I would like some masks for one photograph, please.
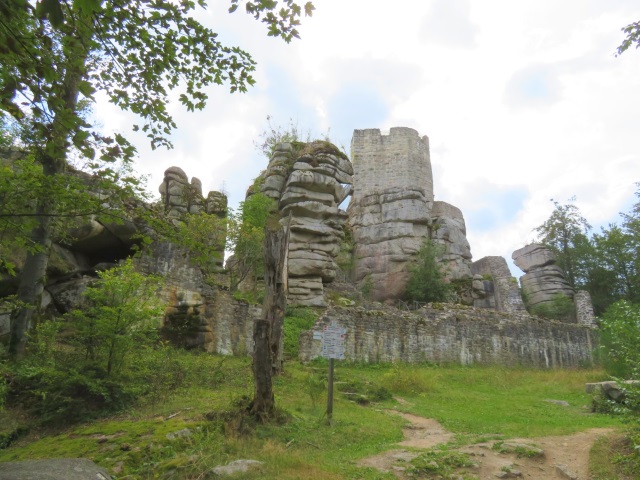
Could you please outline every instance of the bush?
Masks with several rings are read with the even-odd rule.
[[[640,305],[635,305],[623,300],[611,305],[606,311],[600,320],[600,338],[603,364],[608,373],[615,377],[628,379],[634,376],[640,381]]]
[[[158,352],[164,347],[157,343],[157,324],[163,308],[157,301],[157,290],[161,281],[156,277],[142,275],[136,271],[130,259],[121,266],[99,274],[99,280],[84,292],[89,304],[83,311],[77,310],[66,316],[64,322],[47,321],[37,326],[31,337],[29,356],[19,364],[12,366],[9,374],[8,393],[9,401],[21,404],[39,417],[42,422],[77,421],[120,409],[129,405],[137,398],[158,387],[161,396],[167,382],[173,381],[157,375],[168,369],[165,356]]]
[[[555,295],[554,295],[549,303],[541,304],[531,308],[531,314],[548,319],[566,321],[572,318],[575,314],[575,306],[573,300],[569,297],[560,293]]]
[[[308,330],[313,326],[318,317],[317,313],[313,310],[309,308],[294,308],[288,308],[284,320],[284,353],[293,359],[297,359],[299,351],[299,341],[300,335],[303,331]]]
[[[430,240],[424,243],[419,252],[416,262],[410,269],[410,276],[406,288],[406,296],[409,301],[428,302],[445,302],[451,295],[451,286],[444,281],[444,275],[442,268],[437,259],[441,252],[440,246],[435,244]]]
[[[629,379],[640,380],[640,306],[624,300],[611,305],[605,312],[600,321],[600,328],[601,356],[605,369],[616,379]],[[620,403],[609,401],[595,404],[596,408],[605,408],[611,413],[620,414],[628,425],[627,437],[631,445],[640,445],[640,384],[636,383],[625,384],[625,396]],[[640,471],[640,452],[637,447],[625,455],[621,454],[614,457],[613,462],[619,464],[623,470],[637,475]]]

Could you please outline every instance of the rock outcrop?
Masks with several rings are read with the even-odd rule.
[[[354,280],[361,285],[370,284],[372,288],[371,296],[377,300],[396,299],[403,295],[408,276],[408,269],[423,243],[429,236],[433,203],[433,181],[428,138],[419,136],[418,132],[409,128],[392,128],[389,135],[382,135],[379,129],[355,130],[351,145],[354,174],[354,190],[348,210],[350,224],[353,232],[355,263]]]
[[[190,183],[187,175],[180,167],[172,166],[165,171],[163,181],[159,188],[162,203],[168,218],[175,222],[182,221],[187,214],[206,213],[221,218],[225,218],[227,214],[227,197],[222,192],[210,191],[205,199],[202,193],[202,182],[194,176]],[[217,268],[222,269],[224,261],[224,234],[216,240],[219,244],[213,260]]]
[[[288,303],[293,305],[316,306],[326,306],[323,284],[332,282],[336,275],[337,267],[336,260],[344,234],[343,228],[347,213],[338,207],[350,193],[353,171],[350,161],[334,145],[321,141],[302,145],[278,144],[266,171],[262,189],[263,193],[277,201],[283,226],[288,224],[290,229],[289,251],[287,263],[288,277]]]
[[[487,308],[494,309],[501,312],[524,312],[526,309],[519,290],[517,279],[512,276],[505,259],[499,256],[487,256],[475,262],[471,265],[471,270],[473,274],[473,293],[474,299],[473,306],[481,308]]]
[[[466,237],[466,227],[463,215],[460,209],[448,203],[440,201],[434,201],[431,213],[432,222],[431,229],[431,239],[437,244],[443,245],[444,250],[440,257],[440,262],[444,268],[446,278],[450,280],[454,280],[471,277],[471,260],[472,256],[469,243]]]
[[[561,294],[573,299],[575,293],[566,279],[562,270],[556,263],[555,253],[542,245],[533,243],[513,252],[512,257],[516,266],[525,272],[520,281],[529,307],[533,308],[543,305],[551,305],[555,296]]]

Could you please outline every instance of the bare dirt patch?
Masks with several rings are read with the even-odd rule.
[[[480,443],[462,447],[457,450],[469,454],[476,466],[459,471],[460,475],[465,474],[470,478],[485,480],[500,478],[519,478],[541,480],[572,479],[579,480],[589,480],[588,467],[589,451],[598,437],[612,433],[614,429],[592,429],[570,435],[534,438],[505,440],[505,445],[525,445],[531,447],[530,456],[522,455],[523,448],[494,448],[495,441]],[[400,479],[408,479],[405,471],[410,461],[419,455],[421,450],[432,448],[439,444],[447,443],[453,439],[453,434],[447,431],[435,420],[398,412],[389,412],[401,416],[409,422],[403,430],[404,440],[398,444],[398,448],[361,460],[359,465],[393,473]],[[544,451],[540,456],[534,454],[536,448]]]

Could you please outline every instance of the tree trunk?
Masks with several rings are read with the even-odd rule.
[[[260,319],[255,322],[254,329],[254,344],[253,365],[254,387],[254,398],[252,404],[252,414],[260,421],[264,423],[273,417],[275,409],[275,403],[272,385],[271,364],[271,354],[269,346],[269,341],[271,330],[269,322],[263,319]]]
[[[38,312],[44,287],[46,269],[48,264],[49,250],[51,242],[50,237],[50,227],[51,219],[47,216],[40,216],[38,223],[31,235],[31,240],[38,249],[37,251],[28,253],[20,278],[17,294],[17,298],[20,306],[12,313],[10,321],[10,333],[9,353],[12,358],[18,360],[23,356],[26,347],[27,333],[31,327],[34,315]],[[35,213],[43,214],[48,208],[45,202],[40,201]]]
[[[254,386],[254,398],[252,406],[252,413],[261,421],[266,421],[273,416],[275,405],[272,387],[272,376],[281,373],[283,369],[282,341],[282,333],[284,317],[286,306],[286,259],[288,252],[288,226],[286,230],[279,228],[272,230],[265,228],[265,237],[263,247],[265,270],[265,299],[263,305],[262,319],[256,321],[254,327],[254,347],[253,364]]]
[[[270,332],[269,341],[271,356],[272,374],[277,375],[283,372],[283,326],[286,307],[286,286],[287,274],[285,266],[288,253],[288,229],[280,228],[274,231],[265,230],[265,241],[263,250],[265,265],[265,299],[263,305],[263,317],[270,325]]]
[[[52,219],[51,214],[55,212],[55,198],[38,198],[35,212],[38,216],[38,223],[31,235],[32,244],[36,247],[37,251],[28,254],[20,277],[17,296],[20,306],[11,314],[9,354],[15,361],[24,355],[28,330],[30,329],[33,317],[40,307],[40,299],[43,292],[51,242]],[[80,29],[75,32],[79,47],[73,50],[65,65],[59,66],[66,69],[58,86],[61,93],[62,104],[52,111],[53,117],[47,127],[44,144],[36,154],[36,160],[42,165],[44,176],[53,176],[63,174],[66,168],[70,134],[73,130],[73,124],[63,120],[71,113],[76,114],[79,91],[78,86],[85,73],[85,65],[89,52],[84,45],[88,45],[92,32],[89,26],[91,22],[90,17],[83,17],[78,23]]]

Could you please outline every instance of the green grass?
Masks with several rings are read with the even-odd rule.
[[[254,425],[250,419],[239,414],[239,408],[252,394],[251,367],[249,358],[229,358],[201,355],[190,360],[203,380],[190,388],[180,390],[164,402],[143,404],[117,416],[64,429],[44,431],[34,429],[0,452],[0,462],[61,456],[86,457],[111,470],[120,479],[152,478],[173,470],[176,478],[198,478],[213,467],[241,458],[265,461],[261,471],[241,476],[248,479],[339,479],[392,480],[395,476],[356,466],[358,460],[394,447],[402,438],[403,418],[387,413],[393,409],[437,419],[448,429],[457,434],[457,443],[463,443],[486,436],[492,438],[525,437],[566,434],[590,428],[619,426],[618,420],[608,416],[589,413],[590,397],[584,393],[584,383],[606,378],[601,370],[563,370],[541,371],[495,367],[475,367],[419,365],[360,365],[337,362],[335,373],[336,387],[333,420],[330,424],[325,417],[326,393],[314,398],[313,389],[326,378],[327,364],[321,360],[305,366],[292,361],[285,365],[286,373],[274,381],[277,406],[286,420],[272,425]],[[190,429],[191,436],[169,440],[167,434],[185,429]],[[545,399],[565,400],[571,404],[568,408],[549,403]],[[215,381],[206,380],[215,371]],[[10,419],[12,411],[2,414]]]

